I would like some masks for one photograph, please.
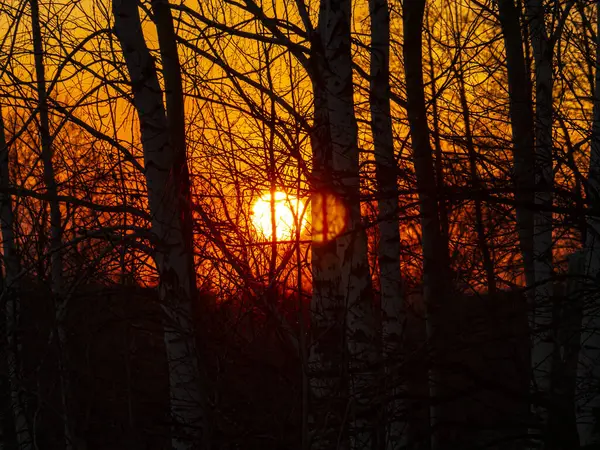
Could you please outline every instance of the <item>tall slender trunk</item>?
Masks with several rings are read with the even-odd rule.
[[[600,380],[600,318],[599,307],[600,303],[598,277],[600,273],[600,218],[590,215],[587,220],[587,228],[585,248],[586,299],[583,305],[583,318],[579,354],[577,394],[577,418],[579,438],[582,447],[600,443],[599,422],[598,411],[600,411],[600,394],[598,388],[598,380]],[[587,196],[588,206],[597,211],[600,206],[600,22],[598,22],[596,33],[595,78],[590,160],[587,183]],[[596,3],[597,20],[600,19],[600,4]]]
[[[536,337],[536,307],[536,270],[540,267],[535,257],[534,213],[533,208],[537,200],[531,174],[535,173],[536,155],[534,144],[534,132],[535,128],[533,111],[531,79],[528,70],[527,60],[524,52],[525,40],[521,26],[520,20],[521,14],[520,8],[511,0],[498,0],[499,16],[506,52],[509,95],[509,109],[512,132],[514,181],[516,206],[517,226],[524,268],[527,296],[531,305],[530,330],[532,345],[540,340]],[[531,362],[532,369],[537,363],[538,356],[542,350],[538,345],[536,351],[532,349]],[[539,371],[547,368],[543,366],[532,371],[533,383],[537,383]],[[540,229],[541,222],[538,215],[536,232]],[[540,240],[538,235],[537,244],[539,250]]]
[[[340,263],[336,251],[336,239],[329,239],[335,225],[336,211],[328,210],[334,205],[332,173],[332,147],[326,91],[327,72],[323,39],[326,4],[322,0],[319,11],[319,22],[311,41],[311,73],[314,101],[314,120],[311,132],[313,193],[311,205],[311,219],[313,238],[311,249],[312,267],[311,331],[312,341],[309,360],[311,442],[310,447],[315,450],[348,449],[346,412],[347,404],[347,345],[345,337],[344,305],[337,293],[341,275]]]
[[[449,236],[449,221],[446,200],[443,196],[444,190],[444,171],[443,162],[444,154],[442,149],[440,133],[440,117],[438,103],[438,93],[436,85],[436,77],[433,51],[434,45],[431,31],[427,35],[427,45],[429,64],[430,93],[431,97],[434,152],[435,173],[436,177],[440,225],[444,241],[448,242]],[[429,11],[426,11],[426,27],[430,27],[429,17],[430,19]]]
[[[465,128],[465,133],[466,145],[469,157],[469,168],[471,177],[471,181],[476,191],[482,191],[483,185],[479,177],[477,165],[477,155],[473,139],[469,107],[467,101],[464,74],[461,59],[459,55],[457,74],[459,84],[459,94],[463,120]],[[475,205],[475,223],[479,250],[481,251],[483,268],[486,276],[486,281],[488,293],[492,296],[496,293],[496,284],[494,267],[491,253],[487,241],[485,230],[485,223],[481,198],[476,197],[474,201]]]
[[[33,449],[32,435],[28,421],[23,396],[23,374],[21,362],[20,321],[21,300],[20,293],[20,260],[17,251],[14,229],[14,220],[12,198],[6,191],[10,187],[9,150],[6,139],[3,114],[0,107],[0,189],[5,193],[0,193],[0,215],[3,249],[4,274],[3,293],[5,297],[6,356],[12,413],[15,425],[15,431],[19,450],[28,450]]]
[[[441,354],[440,349],[442,338],[439,334],[440,310],[449,294],[449,278],[448,247],[441,230],[437,194],[435,172],[426,113],[423,74],[422,45],[422,30],[425,4],[425,0],[405,0],[403,13],[404,35],[403,53],[406,82],[408,120],[410,128],[421,218],[423,262],[423,296],[427,311],[427,329],[428,339],[431,346],[432,366],[430,377],[430,395],[433,406],[440,389],[439,372],[435,366]],[[435,436],[436,428],[440,419],[438,407],[430,407],[432,431],[432,445],[435,449],[439,444]]]
[[[462,53],[459,51],[457,55],[457,61],[455,72],[458,82],[459,95],[463,122],[465,142],[469,160],[469,170],[471,178],[471,182],[477,193],[481,192],[484,186],[480,179],[478,169],[477,153],[473,137],[471,119],[471,114],[468,103]],[[483,203],[480,195],[476,195],[474,199],[475,213],[475,227],[478,245],[482,258],[482,264],[485,275],[486,283],[489,295],[493,298],[496,292],[496,286],[495,273],[491,251],[487,241],[485,229],[486,225],[484,217]],[[462,21],[458,3],[454,4],[454,16],[456,23],[456,28],[454,32],[454,37],[456,48],[462,48],[461,39],[461,31]]]
[[[557,330],[557,339],[560,357],[557,365],[553,369],[553,391],[555,403],[550,415],[549,424],[548,449],[565,450],[579,448],[579,439],[577,427],[576,406],[577,377],[579,358],[584,299],[586,295],[586,291],[590,286],[585,277],[586,250],[585,249],[572,253],[568,258],[568,277],[564,296],[556,306],[560,315],[560,326]]]
[[[400,245],[397,170],[395,155],[390,100],[390,14],[387,0],[369,0],[369,7],[371,19],[370,92],[371,127],[375,153],[376,175],[378,190],[378,217],[379,239],[378,252],[382,323],[383,352],[386,386],[385,398],[391,399],[385,402],[386,412],[384,416],[387,428],[384,447],[390,449],[405,445],[406,426],[398,417],[402,412],[403,406],[401,401],[392,399],[399,397],[401,386],[394,385],[399,378],[397,371],[400,346],[403,333],[403,315],[402,282],[400,268]]]
[[[550,209],[552,207],[554,182],[552,141],[552,117],[553,113],[552,98],[553,79],[552,70],[552,46],[546,30],[543,0],[527,0],[525,4],[534,59],[535,73],[535,189],[534,238],[533,242],[535,279],[536,285],[531,310],[530,325],[532,333],[532,348],[531,363],[533,388],[552,402],[552,374],[556,348],[553,323],[553,302],[552,213]],[[543,407],[534,407],[534,411],[545,435],[548,435],[548,410]]]
[[[312,78],[315,102],[315,121],[312,135],[313,153],[313,182],[315,191],[312,204],[313,226],[313,306],[311,330],[315,340],[311,353],[311,390],[313,398],[313,425],[316,429],[313,448],[366,448],[372,445],[375,426],[368,410],[373,392],[375,346],[374,319],[367,251],[366,235],[361,226],[357,123],[354,114],[350,28],[351,6],[348,0],[325,0],[320,3],[319,25],[312,39]],[[345,219],[345,227],[339,230],[339,219]]]
[[[534,187],[531,176],[534,171],[534,120],[532,104],[531,81],[528,75],[527,66],[524,51],[524,40],[520,22],[520,12],[513,0],[497,0],[499,11],[499,17],[505,46],[508,81],[509,101],[509,112],[512,131],[513,155],[513,170],[516,206],[517,225],[519,240],[523,261],[527,290],[533,290],[535,283],[535,275],[533,249],[533,219]]]
[[[50,213],[50,257],[51,289],[55,307],[56,329],[59,347],[59,369],[63,411],[64,417],[63,421],[64,425],[65,448],[69,450],[81,445],[75,434],[74,418],[71,409],[71,394],[72,390],[68,354],[68,342],[66,326],[67,310],[67,300],[64,289],[62,247],[63,234],[61,209],[57,197],[57,186],[52,158],[53,154],[52,139],[50,132],[48,104],[47,100],[43,44],[41,32],[38,0],[30,0],[32,19],[32,34],[33,40],[39,116],[39,129],[41,145],[41,157],[43,164],[43,176],[45,187],[51,199],[49,203]]]
[[[345,201],[347,211],[345,232],[336,238],[336,251],[341,271],[340,283],[337,294],[347,310],[345,319],[349,356],[349,391],[351,403],[351,446],[355,449],[366,449],[372,446],[376,420],[369,410],[373,405],[376,351],[375,318],[373,309],[371,283],[367,253],[367,238],[361,223],[358,136],[358,128],[354,112],[351,43],[351,0],[325,0],[324,44],[328,73],[326,80],[327,102],[331,139],[333,179],[337,197]]]
[[[139,118],[149,205],[153,217],[151,228],[156,240],[155,259],[159,275],[159,296],[165,313],[164,336],[169,371],[172,430],[172,448],[176,450],[208,448],[207,410],[202,389],[192,316],[192,302],[196,300],[196,285],[194,265],[190,186],[186,155],[183,100],[181,78],[171,14],[167,4],[156,1],[152,3],[163,64],[167,103],[166,112],[154,61],[146,45],[141,25],[137,1],[113,0],[112,5],[115,22],[115,33],[120,43],[131,80],[134,102]]]
[[[315,191],[311,205],[311,222],[313,226],[313,239],[311,251],[312,265],[311,333],[312,339],[309,358],[311,403],[310,408],[310,417],[312,432],[311,449],[347,449],[347,423],[346,416],[348,388],[347,371],[348,354],[344,328],[345,324],[345,307],[337,292],[340,283],[341,273],[339,259],[336,253],[336,240],[321,239],[328,236],[328,223],[332,213],[328,210],[331,206],[329,184],[323,163],[330,146],[327,113],[322,94],[324,90],[315,88],[315,121],[312,138],[314,187]]]

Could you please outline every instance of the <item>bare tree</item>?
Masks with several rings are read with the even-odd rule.
[[[354,94],[352,74],[351,35],[351,0],[325,0],[324,49],[328,72],[326,82],[328,111],[332,149],[332,174],[337,197],[344,199],[347,211],[345,232],[336,239],[336,253],[341,269],[337,294],[345,307],[350,376],[348,382],[352,406],[351,447],[357,449],[366,449],[371,447],[374,437],[374,419],[368,412],[372,402],[374,382],[374,364],[376,356],[376,336],[366,235],[361,222],[361,210],[359,172],[358,130],[354,110]]]
[[[535,70],[535,204],[545,208],[534,212],[534,236],[533,243],[535,279],[534,301],[532,307],[532,373],[534,388],[544,393],[549,393],[551,386],[552,363],[555,346],[552,336],[552,308],[551,303],[553,292],[552,284],[553,270],[552,205],[552,192],[554,185],[552,124],[553,120],[553,85],[552,64],[553,46],[546,28],[543,0],[527,0],[526,5],[526,17],[529,24],[530,36],[533,51]],[[548,415],[540,408],[535,409],[544,428]]]
[[[113,0],[112,5],[115,22],[115,32],[120,42],[131,81],[134,103],[139,118],[144,156],[146,182],[150,209],[152,213],[152,231],[156,239],[155,258],[160,280],[159,294],[166,316],[164,335],[169,368],[171,416],[174,423],[172,445],[176,449],[208,448],[207,412],[202,390],[192,317],[192,302],[197,299],[193,251],[189,176],[186,155],[181,78],[170,10],[167,5],[159,1],[153,3],[156,20],[167,95],[167,107],[165,111],[155,65],[144,39],[137,1]]]
[[[387,0],[370,0],[369,5],[371,20],[370,100],[371,126],[375,155],[376,172],[378,189],[377,193],[379,240],[378,246],[379,276],[381,299],[383,354],[384,361],[388,361],[386,370],[390,386],[385,394],[389,398],[397,398],[401,389],[394,385],[398,373],[389,361],[394,361],[400,349],[401,338],[403,334],[403,299],[400,266],[400,246],[398,193],[397,176],[398,172],[394,148],[390,93],[390,10]],[[406,426],[397,418],[401,415],[402,405],[399,400],[391,400],[385,404],[387,424],[386,449],[404,445],[405,440]]]
[[[533,186],[531,175],[534,170],[534,120],[532,104],[531,81],[528,74],[524,50],[524,40],[520,22],[521,15],[519,9],[513,0],[498,0],[499,18],[505,47],[509,98],[509,113],[512,130],[513,154],[513,165],[515,197],[518,203],[516,207],[517,225],[527,287],[532,290],[535,283],[533,261],[533,211],[527,206],[533,204]]]
[[[22,277],[20,259],[18,254],[14,232],[15,228],[12,196],[4,191],[0,196],[0,217],[2,233],[4,272],[3,288],[2,293],[5,303],[6,335],[6,356],[11,398],[11,403],[18,446],[19,450],[27,450],[33,448],[32,436],[25,407],[23,379],[23,372],[21,358],[22,347],[20,333],[21,299],[20,278]],[[9,164],[9,149],[7,145],[3,113],[0,108],[0,186],[3,191],[9,189],[11,182]]]
[[[331,173],[332,146],[328,107],[326,80],[328,75],[325,64],[324,41],[325,2],[321,2],[319,12],[319,20],[311,46],[314,75],[312,76],[314,120],[311,136],[314,187],[315,191],[311,203],[311,221],[313,225],[313,243],[311,247],[313,288],[311,303],[311,330],[313,341],[309,358],[311,370],[310,376],[311,394],[310,417],[312,430],[311,449],[326,449],[336,445],[347,448],[347,437],[345,431],[344,404],[347,397],[347,371],[344,366],[347,361],[344,324],[344,305],[337,292],[341,275],[339,259],[336,253],[336,241],[328,239],[332,213],[328,211],[328,198],[333,192]],[[315,231],[321,235],[317,237]]]
[[[600,398],[597,382],[600,378],[600,316],[598,312],[598,275],[600,271],[600,220],[597,215],[598,206],[600,201],[600,4],[596,4],[596,11],[595,74],[593,98],[593,120],[591,130],[591,139],[589,163],[589,169],[587,177],[587,200],[592,212],[588,218],[585,243],[583,271],[589,281],[586,283],[589,302],[579,302],[582,309],[581,337],[579,350],[578,379],[576,398],[578,431],[581,446],[591,446],[598,443],[600,439],[597,429],[598,423],[598,408],[600,408]]]
[[[51,284],[51,289],[55,307],[56,327],[59,349],[59,365],[61,392],[62,399],[65,448],[69,450],[76,448],[81,445],[75,433],[74,418],[71,405],[72,385],[71,380],[68,353],[68,334],[66,329],[67,309],[68,299],[64,284],[63,263],[63,217],[58,199],[58,191],[53,161],[52,137],[50,127],[44,58],[44,50],[40,24],[40,17],[38,0],[30,0],[33,44],[39,117],[39,131],[41,147],[41,157],[43,165],[43,177],[46,190],[50,198],[49,202],[50,214],[50,237],[49,241]]]
[[[439,396],[440,384],[439,375],[435,367],[436,362],[441,354],[440,347],[443,337],[439,335],[440,309],[449,295],[449,285],[448,244],[441,231],[434,166],[427,119],[423,78],[422,32],[425,4],[425,0],[405,0],[403,12],[404,38],[403,51],[407,98],[407,111],[411,136],[421,219],[421,237],[423,256],[423,297],[427,312],[427,332],[429,343],[432,347],[433,367],[430,374],[430,401],[435,402],[435,397]],[[430,423],[434,429],[440,420],[438,407],[432,406],[430,412]],[[437,448],[438,444],[433,436],[433,447]]]

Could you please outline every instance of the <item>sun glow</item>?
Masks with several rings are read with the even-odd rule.
[[[337,196],[330,193],[318,193],[313,196],[311,203],[312,238],[314,243],[325,243],[335,238],[343,233],[346,228],[348,211],[346,206],[342,200]]]
[[[280,241],[295,239],[297,223],[301,222],[302,228],[306,227],[307,222],[304,202],[294,196],[285,193],[285,192],[278,191],[273,195],[275,216],[276,239]],[[254,203],[252,211],[253,214],[252,221],[255,228],[260,237],[268,240],[272,240],[273,232],[271,194],[272,193],[268,192],[264,194]]]

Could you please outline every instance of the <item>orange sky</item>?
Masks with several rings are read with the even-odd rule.
[[[310,169],[310,149],[306,133],[301,130],[282,136],[272,136],[264,121],[252,117],[244,101],[220,68],[193,54],[191,50],[180,46],[180,57],[185,75],[186,106],[190,163],[196,188],[218,217],[223,217],[226,206],[229,218],[238,230],[229,236],[234,241],[251,230],[250,206],[271,184],[268,174],[269,148],[274,148],[277,173],[275,180],[278,189],[298,192],[303,199],[308,196],[303,178],[298,176],[298,165],[289,150],[295,146]],[[60,76],[51,93],[51,98],[69,105],[79,104],[74,115],[110,136],[115,136],[137,156],[141,156],[135,112],[117,89],[128,90],[125,84],[104,84],[102,77],[111,83],[122,80],[122,67],[100,62],[113,60],[107,35],[98,36],[88,42],[73,58],[71,63],[62,66],[65,56],[91,34],[108,26],[111,14],[109,0],[83,0],[49,6],[41,1],[48,81],[54,81],[61,66]],[[429,26],[435,42],[431,52],[435,63],[435,88],[444,90],[438,101],[442,134],[459,136],[464,127],[458,111],[454,75],[449,69],[455,54],[449,23],[454,23],[462,42],[468,40],[469,46],[463,50],[466,86],[475,134],[489,133],[509,139],[510,133],[506,107],[507,96],[504,71],[501,40],[489,42],[500,30],[465,7],[453,8],[450,2],[440,0],[431,7]],[[178,33],[204,49],[217,52],[234,69],[265,85],[265,46],[253,40],[223,35],[202,41],[197,30],[189,27],[193,20],[187,16]],[[271,77],[274,90],[310,121],[311,89],[306,75],[297,62],[280,48],[269,48]],[[19,25],[21,32],[16,39],[18,57],[13,58],[10,68],[19,80],[32,83],[33,77],[29,23],[24,19]],[[367,97],[367,82],[357,73],[355,96],[361,149],[372,150]],[[558,95],[560,88],[556,86],[561,111],[568,111],[570,118],[581,122],[581,129],[570,128],[569,136],[574,143],[584,138],[591,111],[591,102],[585,101],[582,108],[571,95]],[[405,143],[408,132],[404,110],[394,103],[393,108],[397,147],[403,169],[411,169],[409,147]],[[234,24],[248,18],[248,14],[219,0],[202,3],[204,11],[211,11],[215,19]],[[355,2],[354,23],[357,40],[368,47],[369,25],[366,0]],[[293,1],[278,1],[265,7],[267,11],[299,24]],[[393,91],[403,98],[401,48],[395,45],[392,54],[392,76],[398,79]],[[563,55],[564,73],[577,73],[581,51],[571,47],[569,57]],[[298,128],[289,113],[276,104],[275,115],[283,123],[278,132]],[[244,93],[269,111],[271,101],[249,85],[243,85]],[[32,86],[19,91],[10,85],[14,81],[5,74],[2,80],[4,90],[19,97],[35,94]],[[360,45],[354,45],[354,60],[368,71],[368,52]],[[466,150],[449,139],[442,141],[443,150],[456,157]],[[395,9],[392,18],[393,40],[401,41],[401,20]],[[150,22],[145,21],[145,35],[150,48],[156,49],[155,29]],[[0,15],[0,29],[2,36],[10,29],[10,18]],[[564,132],[557,124],[555,138],[559,147],[564,140]],[[248,22],[243,31],[264,32],[253,22]],[[137,173],[129,182],[141,189],[142,175]],[[487,177],[497,176],[502,169],[490,166]],[[579,80],[574,89],[583,96],[586,86]],[[426,82],[430,80],[428,53],[425,57]],[[186,6],[198,10],[198,2],[185,1]],[[487,157],[497,159],[499,151],[492,149]],[[561,172],[556,176],[565,183],[569,177]],[[362,161],[369,162],[373,157],[365,151]],[[366,177],[365,188],[370,188],[373,178]],[[412,239],[409,226],[404,232],[405,238]],[[455,24],[457,10],[461,16],[461,25]],[[213,104],[217,98],[229,104]],[[289,35],[296,42],[301,42],[299,36]],[[406,196],[402,200],[408,203],[415,200]],[[447,176],[453,176],[451,168],[447,168]],[[372,165],[366,164],[365,170],[372,171]],[[472,5],[466,0],[461,0],[462,5]],[[491,73],[490,67],[501,67]],[[18,5],[15,0],[5,5]],[[19,104],[15,99],[6,103]],[[314,5],[310,11],[316,16]],[[427,95],[432,95],[428,84]]]

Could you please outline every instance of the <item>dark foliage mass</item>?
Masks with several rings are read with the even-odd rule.
[[[73,380],[72,402],[77,434],[83,437],[87,449],[163,449],[169,446],[168,377],[162,333],[162,312],[154,290],[131,285],[83,285],[71,298],[67,327],[70,340],[68,369]],[[439,361],[443,390],[435,401],[440,407],[439,433],[442,439],[454,448],[511,448],[526,436],[528,424],[528,331],[523,299],[516,293],[502,293],[493,298],[488,295],[464,295],[456,298],[452,308],[445,312],[445,328],[440,331],[444,355]],[[299,449],[301,422],[301,374],[297,352],[274,318],[251,297],[235,302],[215,304],[196,320],[201,324],[198,339],[208,344],[198,348],[207,362],[205,377],[209,378],[213,445],[216,449]],[[60,448],[63,444],[60,413],[62,401],[56,360],[57,344],[52,332],[54,319],[50,293],[46,286],[29,283],[22,293],[24,397],[29,413],[37,421],[35,439],[39,448]],[[384,383],[408,386],[396,395],[407,400],[406,409],[395,413],[407,417],[414,430],[414,445],[424,445],[429,437],[427,375],[431,367],[427,348],[422,346],[425,330],[422,304],[416,297],[408,317],[406,353],[399,356],[399,372],[389,376]],[[2,435],[8,449],[17,448],[11,411],[6,370],[3,366],[2,387]],[[282,296],[273,300],[291,317],[297,316],[297,298]],[[215,298],[205,293],[202,300],[210,304]]]

